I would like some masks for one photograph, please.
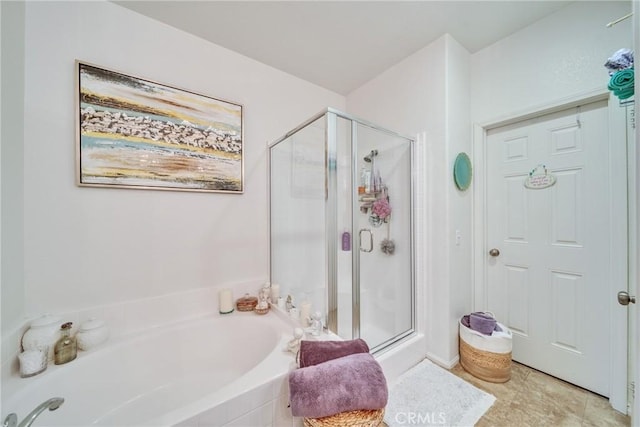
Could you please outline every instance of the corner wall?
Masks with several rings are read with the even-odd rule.
[[[471,262],[473,245],[472,214],[472,205],[475,179],[472,178],[470,187],[463,192],[457,188],[453,179],[453,167],[458,154],[464,152],[470,157],[473,165],[475,160],[472,153],[472,131],[470,123],[470,111],[468,106],[470,101],[470,53],[452,37],[449,36],[447,46],[447,121],[447,167],[444,174],[444,180],[447,184],[449,197],[448,212],[450,219],[450,225],[444,237],[449,244],[449,270],[451,299],[449,317],[446,324],[450,327],[446,360],[449,361],[458,356],[458,320],[472,310],[473,271]],[[435,326],[441,324],[434,319]]]
[[[445,35],[399,63],[348,95],[347,106],[349,112],[380,124],[398,132],[416,137],[416,247],[417,321],[418,331],[426,335],[425,355],[446,366],[453,366],[457,357],[457,316],[471,308],[470,263],[471,234],[470,223],[471,192],[459,193],[452,181],[452,165],[458,151],[470,151],[471,143],[468,107],[468,52],[449,35]],[[461,246],[454,245],[455,230],[461,230]]]

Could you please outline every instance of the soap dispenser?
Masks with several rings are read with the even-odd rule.
[[[61,325],[61,338],[56,342],[54,350],[54,363],[58,365],[67,363],[73,360],[77,357],[77,345],[76,338],[71,336],[70,331],[71,333],[72,322],[67,322]]]

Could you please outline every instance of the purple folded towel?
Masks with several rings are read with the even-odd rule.
[[[365,341],[361,339],[343,341],[313,341],[303,340],[300,342],[299,359],[299,365],[301,368],[315,365],[331,360],[357,353],[369,353],[369,348]]]
[[[486,313],[482,312],[476,312],[469,315],[464,315],[461,320],[461,323],[468,328],[475,330],[482,333],[486,335],[492,335],[492,332],[495,331],[499,332],[503,330],[498,324],[492,316]],[[494,322],[489,321],[487,325],[478,318],[480,317],[487,319],[494,319]],[[491,332],[486,333],[491,324],[489,323],[494,323],[494,326]],[[477,317],[476,318],[472,327],[471,320],[471,316]]]
[[[298,369],[290,372],[289,377],[290,400],[292,413],[295,417],[319,418],[337,414],[342,412],[358,410],[376,410],[386,407],[388,396],[388,391],[385,377],[379,364],[369,352],[350,355],[332,360],[313,366]]]
[[[469,320],[471,329],[472,329],[486,335],[491,335],[495,328],[497,324],[496,319],[491,315],[480,312],[476,312],[470,314]]]

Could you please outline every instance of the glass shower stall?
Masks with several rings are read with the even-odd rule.
[[[270,257],[271,283],[280,285],[280,295],[285,301],[289,297],[304,326],[309,316],[318,313],[328,329],[345,339],[363,338],[373,351],[381,350],[413,332],[415,323],[415,300],[413,238],[413,140],[336,110],[328,109],[312,118],[269,145],[270,184]]]

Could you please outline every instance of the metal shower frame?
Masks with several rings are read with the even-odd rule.
[[[337,202],[338,198],[337,183],[337,118],[349,120],[351,124],[351,177],[352,183],[358,182],[357,155],[357,139],[358,127],[353,124],[359,124],[392,136],[406,139],[410,145],[410,196],[411,299],[411,327],[406,331],[393,337],[371,349],[373,353],[384,349],[414,333],[416,325],[415,247],[414,233],[415,229],[414,201],[415,159],[415,139],[381,127],[368,121],[332,108],[328,108],[320,112],[268,145],[269,211],[269,235],[271,235],[271,149],[291,136],[324,116],[325,120],[325,204],[327,273],[327,328],[337,334],[338,326],[338,271],[337,266],[338,238]],[[352,338],[360,337],[360,252],[354,249],[352,257]],[[352,202],[351,217],[351,231],[357,222],[359,208],[357,195],[352,185],[350,198]],[[351,248],[359,247],[354,233],[351,232]],[[270,243],[270,259],[272,252]]]

